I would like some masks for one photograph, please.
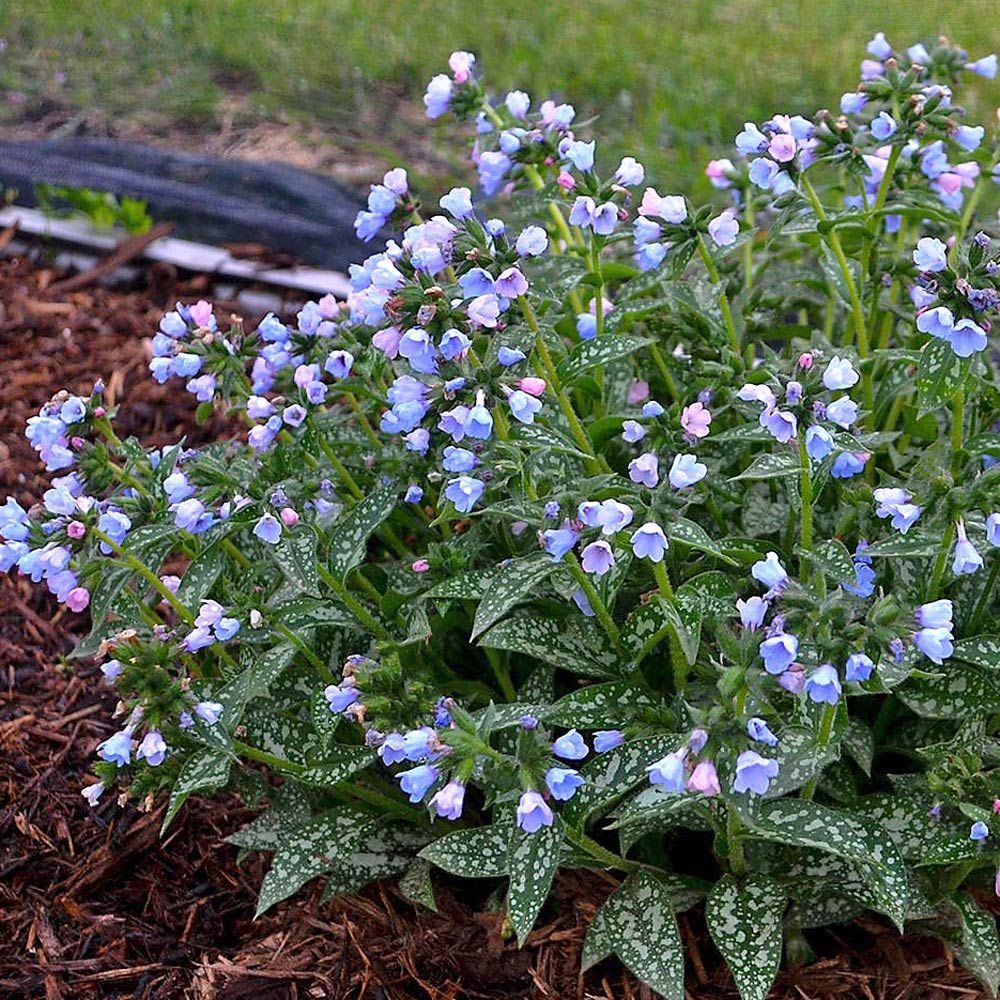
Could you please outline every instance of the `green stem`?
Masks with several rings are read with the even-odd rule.
[[[829,743],[837,713],[837,705],[824,704],[820,722],[820,727],[817,742],[818,747],[821,751],[825,749]],[[814,796],[818,779],[814,777],[805,785],[801,794],[802,798],[811,800]]]
[[[853,275],[836,230],[832,228],[824,237],[834,255],[848,292],[856,344],[861,360],[867,359],[870,354],[870,348],[867,327],[863,307]],[[818,219],[824,222],[827,218],[825,211],[815,191],[807,177],[803,174],[801,178],[803,189]],[[867,368],[863,374],[863,393],[865,406],[868,411],[870,421],[874,410],[874,395],[871,371]]]
[[[388,631],[350,592],[347,587],[343,584],[322,564],[317,564],[317,572],[330,589],[334,591],[344,604],[361,624],[380,639],[385,640],[390,638]]]
[[[801,523],[801,534],[800,543],[803,551],[800,557],[800,576],[805,577],[807,571],[808,553],[811,552],[813,541],[812,483],[811,462],[805,443],[805,432],[801,431],[798,438],[798,446],[800,465]]]
[[[650,345],[649,350],[652,358],[664,380],[667,390],[672,402],[680,402],[680,395],[666,360],[659,346],[655,343]]]
[[[496,651],[486,647],[487,658],[494,676],[504,696],[509,703],[517,700],[517,692],[512,682],[509,672]]]
[[[303,639],[281,623],[273,625],[275,631],[282,636],[292,645],[298,649],[327,682],[333,681],[333,676],[328,665],[320,659]]]
[[[741,350],[739,339],[736,329],[729,301],[724,289],[720,289],[718,303],[722,312],[728,335],[731,349],[739,356]],[[701,233],[699,233],[697,239],[698,250],[709,276],[710,280],[717,286],[721,286],[721,277]]]
[[[928,588],[926,602],[931,602],[936,599],[942,582],[948,557],[954,540],[955,529],[953,521],[949,523],[942,538],[942,542],[937,556]]]
[[[671,603],[675,603],[675,595],[664,563],[662,560],[653,564],[654,574],[660,593],[665,599]]]
[[[989,171],[983,171],[971,195],[967,200],[960,221],[958,231],[955,235],[954,242],[949,252],[948,258],[949,266],[954,266],[959,247],[963,241],[980,199],[985,186],[992,175]]]
[[[641,866],[633,862],[626,860],[606,849],[586,834],[567,824],[565,828],[566,838],[589,854],[604,867],[623,871],[631,874],[639,870]]]
[[[731,806],[727,806],[726,815],[726,835],[728,850],[728,858],[731,871],[733,875],[740,876],[746,873],[747,867],[741,839],[741,824],[735,809]]]
[[[566,555],[566,563],[572,575],[578,582],[600,623],[618,651],[622,650],[619,630],[599,593],[581,567],[575,555],[571,552]]]
[[[754,219],[755,220],[752,197],[747,191],[745,218],[750,235],[743,247],[744,283],[744,290],[750,290],[752,283],[753,251]]]
[[[88,529],[94,537],[103,542],[125,561],[128,566],[139,575],[170,605],[181,620],[190,625],[194,620],[194,616],[165,585],[156,574],[138,559],[126,551],[101,530],[95,526]]]
[[[951,446],[952,450],[952,470],[954,474],[957,470],[958,455],[962,448],[964,438],[963,434],[964,426],[965,396],[964,385],[959,385],[954,398],[952,406]]]
[[[991,567],[985,585],[981,591],[969,623],[968,631],[969,635],[976,635],[982,619],[988,609],[996,587],[997,579],[1000,574],[1000,553],[993,556]]]

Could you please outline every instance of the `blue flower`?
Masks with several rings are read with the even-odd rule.
[[[532,834],[536,832],[543,826],[549,827],[553,824],[554,816],[551,810],[537,791],[530,790],[524,792],[519,801],[516,812],[517,825],[527,833]]]
[[[530,394],[517,389],[508,396],[508,403],[512,416],[522,424],[532,424],[535,416],[542,408],[542,403]]]
[[[810,700],[818,704],[824,703],[834,705],[838,703],[842,691],[839,676],[832,664],[824,663],[809,675],[805,682],[805,691]]]
[[[555,756],[568,760],[580,760],[588,755],[588,748],[582,737],[576,729],[572,729],[556,739],[552,745],[552,751]]]
[[[415,504],[419,504],[422,500],[424,495],[423,489],[419,486],[415,484],[408,485],[408,487],[404,496],[404,502]]]
[[[629,443],[636,443],[645,437],[645,430],[641,424],[634,420],[625,420],[622,425],[622,438]]]
[[[348,377],[354,362],[354,358],[352,354],[345,350],[337,350],[330,353],[324,364],[324,370],[337,379],[344,379]]]
[[[793,663],[798,652],[798,638],[792,634],[780,633],[764,640],[760,643],[759,650],[760,655],[764,662],[765,669],[769,674],[776,675],[783,673]]]
[[[725,211],[708,223],[708,232],[715,244],[720,247],[731,246],[736,240],[739,233],[739,223],[733,212]]]
[[[485,396],[481,390],[477,396],[476,404],[469,409],[463,428],[465,434],[473,438],[484,440],[488,439],[491,435],[493,427],[493,418],[484,404]]]
[[[974,573],[985,565],[983,558],[967,538],[963,522],[959,522],[957,526],[957,538],[954,551],[954,556],[952,568],[953,572],[956,576]]]
[[[834,461],[831,467],[831,474],[834,478],[843,479],[851,478],[863,472],[865,463],[868,456],[864,453],[842,452]]]
[[[451,102],[453,91],[453,84],[451,78],[446,74],[437,74],[430,80],[423,98],[427,117],[433,119],[439,117],[447,112]]]
[[[894,118],[886,112],[882,110],[871,123],[871,130],[872,134],[878,141],[883,142],[892,136],[896,131],[898,126]]]
[[[826,417],[844,429],[849,428],[858,418],[858,405],[847,396],[841,396],[826,406]]]
[[[805,444],[807,453],[813,461],[820,461],[828,455],[834,448],[834,441],[832,436],[826,429],[819,425],[812,425],[805,431]]]
[[[473,208],[470,188],[465,187],[455,187],[439,200],[439,205],[457,219],[463,219],[473,214]]]
[[[377,751],[378,755],[386,766],[399,763],[406,759],[402,733],[392,732],[385,736]]]
[[[615,557],[609,544],[602,539],[588,544],[583,550],[581,556],[581,566],[587,572],[599,576],[607,574],[615,564]]]
[[[840,109],[843,114],[857,114],[866,106],[868,98],[866,94],[855,92],[849,92],[842,95],[840,102]]]
[[[979,842],[988,838],[990,830],[987,824],[982,821],[976,821],[971,827],[969,836],[971,840]]]
[[[966,358],[984,350],[987,345],[987,339],[986,332],[972,319],[964,317],[956,322],[950,331],[949,340],[954,353],[959,357]]]
[[[482,496],[485,489],[485,483],[474,477],[463,475],[449,481],[445,491],[445,497],[450,500],[459,513],[469,513]]]
[[[324,690],[324,696],[328,703],[330,711],[334,713],[342,713],[352,705],[359,700],[360,695],[356,687],[352,686],[330,684]]]
[[[621,745],[624,741],[624,734],[619,730],[599,730],[594,733],[593,740],[593,746],[596,753],[604,753],[614,749]]]
[[[504,367],[510,367],[517,364],[526,359],[526,355],[522,351],[504,346],[501,346],[497,352],[497,359],[500,365]]]
[[[884,32],[877,32],[873,38],[867,44],[866,51],[877,59],[883,61],[887,59],[891,56],[893,51],[891,46],[887,41]]]
[[[518,255],[522,257],[543,255],[548,247],[548,238],[545,232],[541,227],[532,225],[525,228],[518,237],[515,245]]]
[[[764,585],[771,591],[780,592],[787,584],[789,579],[788,575],[776,552],[769,551],[764,560],[757,561],[751,568],[751,574],[753,578]]]
[[[749,631],[754,631],[761,627],[769,607],[769,602],[759,596],[752,596],[745,600],[737,600],[737,608],[739,612],[742,626]]]
[[[939,272],[947,269],[947,245],[940,240],[932,237],[923,237],[918,242],[912,256],[914,264],[923,272]]]
[[[940,339],[949,339],[954,323],[954,316],[950,309],[944,306],[938,306],[930,309],[925,309],[918,313],[916,323],[918,330]]]
[[[578,533],[570,527],[568,521],[564,521],[561,529],[546,529],[542,534],[546,552],[552,556],[553,561],[560,561],[574,546],[578,537]]]
[[[493,293],[495,289],[495,282],[493,276],[482,267],[474,267],[457,280],[466,298],[472,298],[487,294]]]
[[[571,161],[576,169],[582,172],[588,172],[593,170],[596,143],[594,141],[588,142],[569,140],[561,151],[563,156]]]
[[[835,356],[829,363],[822,377],[823,385],[829,390],[839,390],[848,389],[857,384],[860,378],[849,359]]]
[[[282,533],[282,526],[279,520],[269,513],[265,513],[258,521],[253,530],[253,534],[262,541],[275,546],[280,540]]]
[[[956,142],[966,151],[971,152],[977,149],[981,143],[985,134],[985,130],[983,126],[971,126],[963,125],[958,127],[955,137]]]
[[[578,788],[584,784],[584,778],[574,770],[557,767],[553,767],[548,769],[545,775],[545,782],[553,798],[560,801],[566,801],[572,798]]]
[[[914,644],[920,652],[933,662],[940,665],[954,653],[953,634],[951,626],[932,628],[922,628],[913,635]]]
[[[762,152],[767,149],[769,142],[767,136],[762,133],[754,123],[746,122],[743,130],[736,136],[735,145],[739,152],[746,156]]]
[[[765,745],[772,747],[778,745],[778,739],[769,728],[765,720],[758,717],[753,717],[747,721],[747,733],[750,738]]]
[[[696,455],[690,454],[679,454],[675,457],[668,475],[669,483],[676,489],[686,488],[702,480],[707,475],[707,466],[697,461]]]
[[[452,779],[432,797],[430,804],[436,815],[448,820],[454,821],[460,818],[464,803],[465,785],[456,779]]]
[[[658,401],[652,400],[645,403],[642,408],[642,416],[649,418],[653,418],[661,416],[665,411],[662,405]]]
[[[780,443],[786,443],[794,438],[797,433],[797,420],[794,414],[780,410],[775,407],[767,407],[762,412],[759,418],[759,423]]]
[[[632,482],[652,488],[656,487],[659,481],[658,466],[658,459],[655,453],[647,452],[630,461],[628,467],[629,477]]]
[[[873,661],[864,653],[852,653],[847,658],[845,670],[845,679],[849,682],[864,683],[870,678],[875,666]]]
[[[631,542],[634,555],[638,558],[647,558],[658,564],[663,558],[669,544],[661,527],[653,522],[646,522],[631,535]]]
[[[978,75],[988,79],[993,79],[996,77],[998,68],[998,60],[997,55],[992,54],[965,65],[966,69]]]
[[[767,791],[771,780],[778,776],[779,764],[777,760],[768,759],[751,750],[745,750],[737,757],[736,772],[733,784],[733,791],[739,793],[751,792],[763,796]]]
[[[920,606],[915,613],[916,622],[923,628],[951,628],[953,624],[953,603],[947,599],[941,599]]]
[[[474,453],[466,449],[453,446],[448,446],[444,449],[442,465],[445,471],[461,473],[470,471],[478,464],[478,460]]]
[[[102,760],[115,763],[118,768],[128,765],[131,760],[131,747],[132,735],[127,729],[115,733],[99,744],[97,748],[98,755]]]
[[[136,756],[137,760],[145,760],[150,767],[157,767],[162,764],[169,748],[158,730],[148,730],[137,749]]]
[[[432,374],[436,372],[437,366],[436,360],[438,352],[426,330],[418,328],[413,328],[403,333],[399,342],[398,351],[401,356],[407,359],[414,370],[423,374]]]
[[[421,764],[414,768],[400,773],[398,777],[401,790],[409,796],[409,801],[414,804],[419,803],[437,780],[440,772],[431,764]]]
[[[756,186],[764,190],[769,190],[780,172],[779,165],[772,160],[760,157],[751,161],[748,173],[750,181]]]
[[[664,792],[673,793],[682,793],[685,789],[684,755],[679,751],[665,757],[646,768],[651,785],[662,787]]]
[[[922,508],[911,503],[912,498],[907,491],[897,488],[880,488],[873,491],[873,498],[877,501],[876,515],[880,518],[891,518],[890,524],[904,535],[917,520],[922,512]]]
[[[643,165],[630,156],[626,156],[621,161],[614,175],[616,182],[622,186],[629,187],[641,185],[645,178],[645,174]]]

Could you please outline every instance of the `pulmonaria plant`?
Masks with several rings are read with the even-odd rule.
[[[971,74],[993,79],[997,57],[975,60],[945,41],[898,52],[879,34],[839,110],[745,124],[731,158],[712,161],[705,172],[727,206],[701,206],[650,182],[631,156],[606,173],[599,146],[574,130],[574,108],[514,92],[495,102],[476,75],[473,55],[458,51],[426,90],[427,113],[472,121],[480,192],[462,186],[425,205],[398,168],[373,187],[356,230],[384,247],[351,269],[351,295],[307,304],[291,324],[269,315],[253,330],[223,325],[208,302],[176,306],[152,337],[151,376],[246,422],[233,440],[152,450],[118,438],[100,384],[84,395],[59,394],[29,422],[28,436],[54,478],[39,507],[0,506],[0,567],[29,576],[94,624],[76,655],[97,657],[120,698],[121,729],[97,747],[91,805],[113,786],[145,803],[166,792],[168,825],[189,795],[229,787],[269,807],[231,842],[275,854],[259,895],[261,913],[318,875],[335,894],[393,875],[412,898],[433,906],[429,869],[507,880],[508,927],[521,941],[533,927],[559,866],[611,869],[624,879],[596,916],[583,955],[587,967],[613,952],[664,997],[683,997],[683,954],[674,914],[704,899],[709,929],[745,998],[764,998],[780,964],[783,938],[801,956],[805,930],[874,909],[898,926],[945,936],[994,991],[1000,956],[994,924],[975,894],[1000,890],[1000,631],[995,622],[1000,539],[1000,388],[992,332],[1000,304],[1000,246],[995,223],[974,221],[1000,182],[998,127],[970,125],[952,90]]]

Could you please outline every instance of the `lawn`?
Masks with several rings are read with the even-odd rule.
[[[7,116],[44,99],[166,125],[203,129],[217,126],[230,94],[242,95],[238,115],[300,121],[316,118],[331,129],[379,136],[364,146],[389,161],[418,119],[411,111],[425,84],[454,48],[474,49],[495,88],[520,86],[536,95],[560,94],[586,116],[600,115],[598,129],[618,151],[636,149],[659,174],[672,174],[681,188],[695,183],[706,157],[726,146],[744,118],[759,120],[777,111],[808,112],[832,103],[857,81],[848,67],[862,58],[865,41],[878,29],[902,47],[944,33],[965,44],[975,56],[1000,48],[1000,26],[994,0],[963,0],[924,5],[909,2],[713,0],[666,3],[653,0],[530,3],[516,0],[494,7],[453,0],[406,3],[348,3],[343,0],[98,0],[82,4],[74,0],[16,0],[0,8],[0,33],[8,42],[0,64],[0,91],[7,90]],[[977,87],[982,108],[1000,103],[1000,82]]]

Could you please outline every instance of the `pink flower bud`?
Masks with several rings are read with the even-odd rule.
[[[86,444],[85,439],[79,436],[73,436],[70,441],[71,445],[74,450],[79,450],[83,448]]]
[[[545,392],[547,385],[544,379],[533,377],[524,377],[518,383],[518,387],[523,391],[534,397],[539,397]]]
[[[86,526],[81,522],[74,520],[67,525],[67,533],[70,538],[76,540],[83,538],[86,531]]]
[[[993,803],[993,810],[994,814],[1000,814],[1000,798],[996,798]]]
[[[426,573],[430,568],[430,563],[425,559],[418,559],[412,563],[411,569],[416,573]]]
[[[687,783],[688,791],[697,792],[709,796],[715,796],[721,794],[721,788],[713,762],[705,760],[697,764]]]
[[[93,414],[95,418],[100,418],[104,417],[106,413],[106,409],[102,406],[99,406],[94,409]]]
[[[628,391],[627,398],[628,405],[637,405],[648,399],[650,390],[648,382],[637,380],[633,380]]]
[[[571,174],[565,171],[561,171],[557,179],[557,185],[566,190],[573,190],[576,185],[576,180]]]
[[[804,370],[810,370],[813,364],[813,354],[806,352],[801,354],[798,360],[798,366]]]
[[[70,610],[78,613],[86,609],[90,602],[90,595],[88,589],[81,587],[75,587],[67,594],[65,603]]]
[[[287,507],[280,510],[280,518],[283,524],[287,527],[293,527],[299,522],[300,518],[299,514],[294,509]]]

